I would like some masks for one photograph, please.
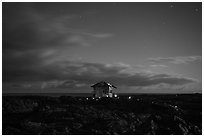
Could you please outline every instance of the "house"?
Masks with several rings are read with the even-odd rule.
[[[112,92],[113,88],[118,88],[113,85],[111,85],[111,84],[104,81],[102,81],[100,82],[95,84],[91,86],[93,89],[93,96],[97,98],[100,97],[113,97],[113,93]]]

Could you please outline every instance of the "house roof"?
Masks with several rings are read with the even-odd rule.
[[[99,82],[91,86],[92,87],[99,86],[103,86],[108,85],[110,87],[118,88],[116,86],[112,85],[111,84],[104,81],[100,81],[102,82]]]

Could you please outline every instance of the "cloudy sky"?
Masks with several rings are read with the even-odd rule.
[[[20,93],[24,92],[29,93],[51,93],[55,92],[78,93],[90,93],[92,90],[90,86],[95,83],[104,80],[113,84],[119,88],[115,92],[122,93],[186,93],[201,92],[202,78],[202,56],[202,3],[195,3],[3,3],[3,38],[2,47],[3,67],[2,71],[3,79],[3,93]]]

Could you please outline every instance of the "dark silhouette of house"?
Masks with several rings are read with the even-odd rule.
[[[111,85],[111,84],[104,81],[102,81],[100,82],[95,84],[91,86],[93,89],[93,96],[97,98],[102,97],[113,97],[113,93],[112,92],[113,88],[118,88],[113,85]]]

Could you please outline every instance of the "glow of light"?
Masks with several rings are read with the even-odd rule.
[[[131,96],[129,96],[128,99],[131,99]]]
[[[115,94],[114,97],[117,97],[117,94]]]
[[[85,99],[88,100],[88,98]]]

